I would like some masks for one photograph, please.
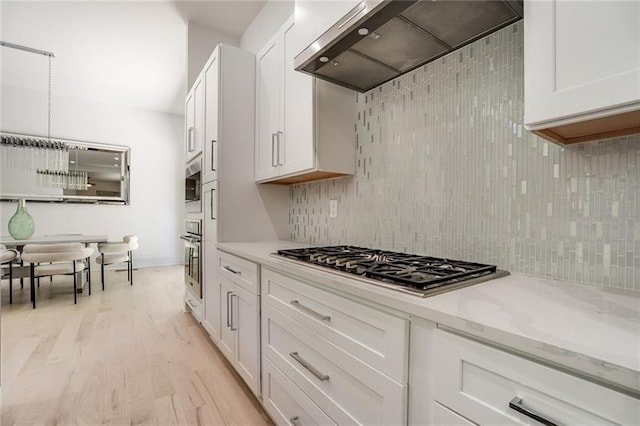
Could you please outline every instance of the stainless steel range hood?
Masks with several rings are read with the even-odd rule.
[[[344,17],[322,35],[295,58],[295,69],[345,87],[364,92],[455,50],[521,19],[523,14],[522,0],[363,0]]]

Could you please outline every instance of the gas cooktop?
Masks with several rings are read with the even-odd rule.
[[[495,266],[450,259],[444,259],[412,254],[342,245],[343,246],[332,246],[279,250],[276,255],[300,262],[329,269],[335,272],[358,278],[374,284],[401,291],[422,297],[428,296],[508,275],[508,272],[499,270]]]

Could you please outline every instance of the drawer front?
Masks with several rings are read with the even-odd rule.
[[[339,424],[406,424],[407,389],[322,338],[269,306],[263,306],[263,354],[278,367],[317,405],[334,421]]]
[[[275,422],[279,425],[292,425],[296,426],[309,425],[334,425],[336,424],[316,405],[266,357],[263,366],[263,402],[267,411]]]
[[[433,398],[476,424],[535,424],[531,417],[516,411],[518,407],[532,411],[554,423],[563,424],[597,425],[610,424],[640,424],[640,400],[628,396],[562,372],[441,330],[435,330],[433,344]]]
[[[235,283],[253,293],[254,294],[259,294],[258,273],[258,265],[254,263],[227,253],[220,251],[219,263],[220,273],[228,278]]]
[[[262,287],[263,301],[291,318],[297,323],[303,325],[332,343],[401,384],[407,383],[408,361],[408,341],[409,321],[320,289],[267,269],[263,267],[262,276]]]

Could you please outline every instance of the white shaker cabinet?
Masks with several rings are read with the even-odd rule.
[[[249,387],[256,395],[260,395],[260,320],[259,295],[246,289],[237,279],[229,279],[226,272],[218,273],[221,292],[220,304],[221,318],[221,337],[218,345],[220,349]],[[225,267],[227,263],[224,257],[220,257],[220,268],[229,271]],[[239,270],[235,271],[238,277],[243,273]]]
[[[192,90],[188,93],[185,104],[185,121],[186,125],[185,134],[185,158],[187,162],[194,158],[201,153],[203,144],[202,140],[203,136],[204,111],[203,104],[204,100],[203,91],[204,87],[199,77],[194,84]]]
[[[524,3],[525,111],[525,126],[541,136],[561,144],[569,144],[640,132],[640,1],[605,1],[531,0]]]
[[[433,399],[432,408],[433,423],[445,419],[455,424],[468,424],[465,419],[474,424],[536,424],[536,417],[555,424],[579,425],[640,424],[640,400],[599,385],[520,357],[442,330],[438,329],[433,332],[432,348],[431,385]]]
[[[257,76],[255,178],[257,182],[295,183],[348,175],[355,173],[355,92],[317,79],[294,70],[294,58],[305,46],[304,28],[296,24],[293,15],[257,55],[258,69]]]
[[[203,214],[203,238],[202,249],[204,262],[202,263],[203,283],[204,312],[202,324],[209,334],[214,342],[218,343],[220,339],[220,323],[221,319],[220,304],[220,283],[216,278],[218,263],[217,259],[218,255],[215,246],[217,239],[217,181],[212,181],[202,186]]]
[[[220,49],[217,49],[206,64],[201,77],[204,81],[205,104],[204,105],[204,128],[203,149],[202,182],[206,183],[211,181],[217,179],[218,157],[218,134],[219,112],[221,100],[219,94],[220,60],[219,56]]]

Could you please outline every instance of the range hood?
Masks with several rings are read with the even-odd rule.
[[[438,58],[521,19],[523,15],[522,0],[364,0],[354,8],[295,58],[295,69],[345,87],[364,92]]]

